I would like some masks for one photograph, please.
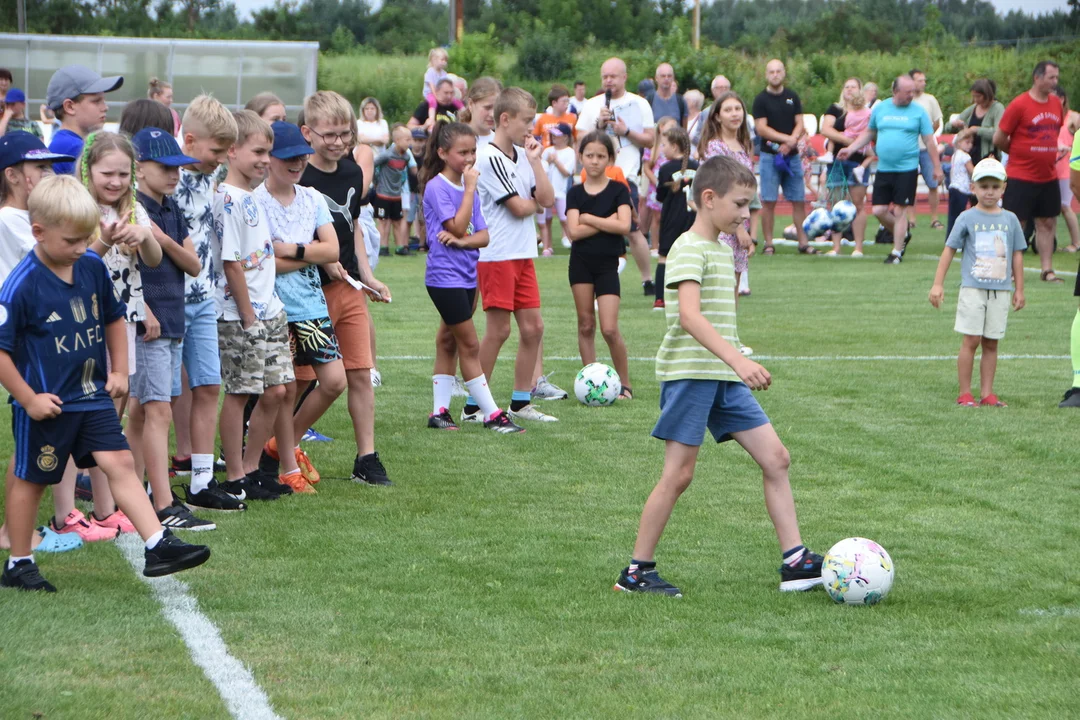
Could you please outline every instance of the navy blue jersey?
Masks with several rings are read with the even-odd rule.
[[[62,400],[64,413],[114,407],[105,389],[107,377],[106,364],[105,326],[124,317],[125,305],[116,296],[107,269],[99,256],[89,251],[74,264],[74,284],[67,284],[42,263],[32,250],[16,267],[0,289],[0,348],[11,356],[20,374],[35,393],[52,393]]]
[[[185,336],[185,273],[177,267],[163,248],[161,263],[152,269],[139,259],[139,267],[142,278],[143,297],[160,324],[160,338],[181,339]],[[190,233],[186,219],[176,202],[171,196],[165,196],[161,204],[139,191],[138,201],[146,211],[148,216],[164,233],[181,246]],[[140,322],[137,329],[140,336],[146,330]]]

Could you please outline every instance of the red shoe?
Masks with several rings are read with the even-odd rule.
[[[114,529],[121,533],[132,533],[136,531],[135,527],[128,517],[122,511],[118,510],[102,520],[98,520],[92,513],[89,520],[92,525],[108,529]]]
[[[57,527],[53,524],[56,520],[50,521],[51,529],[60,534],[75,533],[85,542],[112,540],[116,538],[119,533],[118,529],[90,523],[82,512],[76,509],[65,518],[61,527]]]
[[[973,396],[970,392],[969,393],[965,393],[959,396],[956,401],[957,405],[968,407],[976,407],[977,405]]]
[[[986,407],[999,407],[1001,408],[1008,407],[1006,403],[1000,400],[996,395],[992,393],[980,401],[979,405]]]
[[[661,299],[657,299],[654,301],[653,308],[654,310],[665,309],[666,305],[665,300]]]

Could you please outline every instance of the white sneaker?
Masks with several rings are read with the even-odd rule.
[[[618,261],[617,274],[621,274],[626,266],[627,262],[625,257],[620,257]]]
[[[566,249],[571,249],[573,243],[568,238],[564,236],[561,241],[562,246]]]
[[[463,382],[460,378],[455,377],[452,392],[452,397],[467,397],[469,393]]]
[[[860,165],[853,169],[852,173],[856,181],[861,184],[865,175],[866,169]]]
[[[371,382],[373,387],[382,387],[382,381],[381,374],[376,368],[372,368],[370,372]]]
[[[659,256],[659,251],[654,249],[650,251],[650,256],[653,258],[658,258]]]
[[[853,258],[861,258],[864,256],[863,252],[859,251],[855,250],[857,251],[854,251],[849,255]]]
[[[460,422],[463,424],[468,423],[478,423],[482,424],[485,421],[482,410],[479,409],[475,412],[470,414],[462,411]]]
[[[557,422],[558,419],[542,412],[534,405],[530,404],[517,411],[508,410],[508,414],[511,420],[525,420],[541,422]]]
[[[754,352],[752,348],[748,346],[742,345],[740,349],[741,354],[748,357],[753,355]]]
[[[550,382],[549,379],[553,374],[553,372],[546,375],[542,375],[537,379],[536,386],[531,392],[532,400],[559,400],[568,398],[568,393],[562,389]]]

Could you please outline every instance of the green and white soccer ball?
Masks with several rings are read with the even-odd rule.
[[[843,540],[834,545],[825,556],[822,567],[822,578],[824,587],[832,599],[838,603],[850,605],[874,605],[885,599],[891,588],[895,573],[894,565],[887,551],[874,541],[858,537],[851,537]]]
[[[575,379],[574,386],[574,391],[577,398],[582,404],[589,406],[609,406],[615,402],[622,390],[621,380],[614,369],[602,363],[591,363],[580,370]]]

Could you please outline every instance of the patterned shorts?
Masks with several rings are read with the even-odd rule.
[[[221,358],[222,385],[226,394],[262,394],[264,389],[293,382],[295,378],[289,345],[289,335],[286,314],[283,309],[276,317],[256,322],[247,330],[243,329],[241,321],[218,321],[218,341]]]
[[[307,366],[332,362],[341,359],[338,340],[329,317],[321,318],[288,323],[290,347],[294,366]]]

